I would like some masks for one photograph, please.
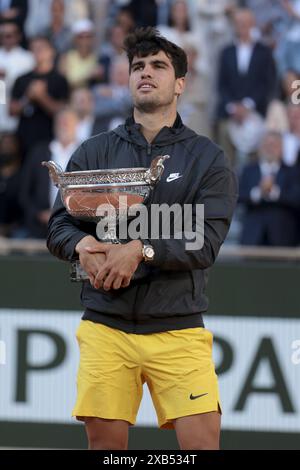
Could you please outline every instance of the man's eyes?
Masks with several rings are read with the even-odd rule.
[[[144,65],[137,65],[132,67],[133,71],[142,70],[144,67]],[[166,67],[165,64],[154,64],[153,66],[156,68],[164,68]]]

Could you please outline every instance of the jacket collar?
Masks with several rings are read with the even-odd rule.
[[[159,132],[156,136],[151,145],[165,145],[189,138],[195,137],[196,133],[184,125],[178,112],[176,118],[172,127],[164,126]],[[126,140],[134,143],[143,147],[145,147],[149,145],[141,131],[141,125],[135,122],[132,114],[125,122],[125,124],[117,127],[113,132],[114,132],[121,137]]]

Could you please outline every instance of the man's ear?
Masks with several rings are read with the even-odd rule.
[[[181,77],[176,79],[175,88],[175,93],[178,97],[184,92],[185,88],[186,81],[185,77]]]

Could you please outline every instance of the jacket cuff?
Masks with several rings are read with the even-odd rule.
[[[165,245],[163,240],[159,239],[153,239],[149,240],[143,240],[142,239],[143,243],[152,245],[153,248],[155,253],[154,255],[154,259],[152,261],[148,261],[147,264],[148,265],[154,266],[158,267],[162,265],[167,257],[167,247],[163,245]]]
[[[77,244],[80,240],[89,235],[88,233],[82,232],[80,231],[74,235],[65,243],[64,248],[65,254],[69,261],[71,261],[79,259],[79,257],[75,250]]]

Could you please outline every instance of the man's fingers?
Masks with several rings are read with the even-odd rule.
[[[115,280],[115,274],[111,274],[113,273],[111,271],[105,279],[103,283],[103,288],[106,292],[107,291],[111,289],[113,284]]]
[[[109,269],[106,267],[104,265],[100,271],[99,270],[94,280],[94,285],[95,289],[99,289],[101,287],[104,280],[108,274],[109,273]]]
[[[89,253],[93,254],[94,253],[105,253],[107,252],[109,247],[105,244],[99,243],[99,246],[95,247],[85,247],[85,250]]]
[[[124,279],[121,277],[117,277],[114,281],[112,287],[112,288],[116,290],[117,289],[118,289],[122,286],[123,282]]]

